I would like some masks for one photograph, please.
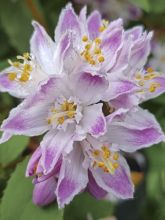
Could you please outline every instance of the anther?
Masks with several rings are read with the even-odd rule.
[[[88,37],[86,35],[82,37],[82,41],[85,42],[89,41],[88,40]]]
[[[58,124],[62,125],[63,124],[65,120],[64,116],[63,116],[59,118],[58,119]]]
[[[15,72],[12,72],[8,74],[8,76],[9,80],[14,81],[16,79],[17,75]]]
[[[99,38],[95,38],[95,43],[100,44],[101,44],[101,39]]]
[[[105,58],[103,56],[99,56],[101,57],[98,57],[98,61],[101,63],[104,62]]]
[[[154,69],[150,67],[148,67],[146,71],[149,73],[155,72],[154,71]]]

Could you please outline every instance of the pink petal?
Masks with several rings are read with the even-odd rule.
[[[99,33],[99,28],[101,25],[101,16],[99,12],[95,10],[95,11],[92,12],[88,18],[88,30],[90,39],[94,39],[99,36],[100,32]]]
[[[104,115],[102,111],[102,104],[94,104],[96,105],[91,105],[87,107],[84,108],[83,117],[81,121],[80,120],[80,125],[82,128],[82,130],[86,132],[91,134],[92,136],[97,137],[101,136],[102,135],[106,132],[106,123]]]
[[[62,208],[71,201],[74,197],[76,195],[82,191],[86,187],[88,180],[87,170],[85,170],[82,166],[83,159],[83,155],[80,149],[80,146],[77,144],[74,148],[72,152],[65,158],[62,164],[62,165],[59,176],[57,188],[56,190],[57,200],[59,207]]]
[[[40,135],[41,134],[48,130],[49,126],[47,122],[48,112],[50,107],[50,103],[51,103],[55,100],[56,96],[54,94],[58,95],[61,91],[59,88],[59,84],[61,83],[60,79],[56,78],[52,78],[54,79],[51,79],[46,83],[42,85],[41,86],[35,94],[30,96],[26,99],[19,105],[10,112],[9,117],[5,120],[3,122],[1,127],[3,131],[10,133],[15,134],[21,135],[22,134],[30,136]]]
[[[42,69],[48,74],[55,74],[55,67],[53,61],[53,57],[55,49],[55,44],[52,40],[48,35],[43,27],[37,22],[33,21],[34,31],[30,42],[31,50],[32,53],[37,60]]]
[[[142,148],[148,147],[154,144],[156,144],[160,142],[164,139],[164,135],[158,123],[153,115],[146,110],[142,110],[141,108],[137,108],[137,109],[131,111],[122,116],[122,117],[118,118],[109,124],[108,129],[107,137],[111,142],[120,146],[119,148],[123,150],[128,152],[132,152]]]
[[[130,174],[130,170],[124,158],[120,155],[119,164],[119,168],[116,169],[114,173],[114,174],[107,173],[103,171],[104,170],[98,168],[96,169],[91,169],[91,171],[96,182],[100,187],[109,193],[113,194],[116,197],[122,199],[126,199],[133,198],[134,189],[133,184],[131,180]]]
[[[108,193],[99,186],[98,185],[95,180],[90,170],[88,174],[89,178],[89,181],[87,187],[88,192],[97,199],[101,199],[105,197],[107,194]]]
[[[33,195],[33,201],[36,205],[41,206],[45,206],[53,202],[56,198],[55,192],[56,186],[57,185],[56,182],[55,177],[50,177],[50,178],[45,180],[45,181],[38,183],[34,186]]]
[[[57,131],[53,130],[49,131],[45,136],[40,146],[41,146],[42,152],[41,163],[43,167],[45,175],[49,173],[53,170],[61,155],[67,152],[68,153],[72,150],[73,144],[77,137],[74,130],[76,129],[73,127],[68,128],[66,131],[61,130]]]
[[[70,30],[74,32],[80,37],[81,33],[79,21],[77,15],[75,13],[71,3],[67,4],[66,8],[62,10],[58,23],[58,24],[55,31],[55,39],[57,43],[59,41],[61,37],[65,32]]]
[[[105,90],[107,89],[108,85],[108,81],[103,77],[96,75],[94,75],[94,76],[89,73],[83,72],[85,73],[75,74],[72,77],[72,86],[74,91],[73,91],[80,100],[89,104],[92,103],[96,103],[101,100],[102,97]]]

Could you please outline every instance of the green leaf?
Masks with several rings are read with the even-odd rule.
[[[1,70],[8,66],[8,65],[7,61],[3,60],[5,61],[0,61],[0,70]]]
[[[32,30],[31,22],[32,18],[31,14],[29,10],[26,6],[25,3],[27,1],[16,0],[18,1],[12,1],[0,0],[0,19],[4,30],[8,36],[10,42],[19,52],[23,52],[28,50],[29,46],[29,41]]]
[[[135,4],[146,11],[149,11],[150,9],[150,4],[149,0],[135,0],[137,1],[131,0],[133,4]]]
[[[153,169],[151,170],[159,171],[160,169],[164,169],[165,165],[165,161],[164,157],[165,153],[165,147],[163,142],[162,144],[156,145],[150,148],[145,150],[147,155],[147,157],[149,161],[150,167]]]
[[[0,145],[0,164],[2,164],[4,166],[15,160],[23,151],[27,146],[29,139],[28,137],[22,136],[14,136],[8,141],[7,142]]]
[[[18,220],[62,220],[63,218],[63,211],[58,209],[56,204],[53,204],[44,208],[37,207],[37,206],[32,203],[32,195],[33,185],[30,178],[29,179],[25,178],[25,171],[27,164],[27,159],[20,164],[19,164],[9,181],[6,189],[4,192],[4,197],[2,198],[1,211],[1,220],[9,220],[13,219]]]
[[[157,1],[153,0],[149,0],[150,4],[150,11],[156,13],[161,13],[165,12],[165,1],[163,0],[155,0]]]
[[[82,193],[84,194],[79,195],[72,201],[70,205],[68,205],[65,209],[64,216],[64,220],[86,220],[88,215],[93,217],[93,219],[96,219],[105,217],[110,216],[112,215],[114,206],[113,205],[111,202],[102,200],[97,200],[86,193]]]

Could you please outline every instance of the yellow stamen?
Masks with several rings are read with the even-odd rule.
[[[68,110],[67,115],[69,118],[73,118],[75,114],[75,112],[73,111],[69,111]]]
[[[82,38],[83,43],[84,42],[87,42],[88,40],[88,38],[85,34]]]
[[[139,87],[140,86],[144,86],[144,80],[143,82],[142,80],[138,82]]]
[[[58,119],[58,123],[62,125],[63,124],[65,120],[64,116],[63,116],[59,118]]]
[[[102,56],[101,55],[98,59],[98,60],[100,63],[104,62],[105,58]]]
[[[89,50],[91,48],[91,44],[86,44],[85,49]]]
[[[96,65],[96,61],[92,60],[90,60],[90,64],[92,65]]]
[[[103,32],[106,28],[104,26],[100,26],[99,28],[99,32]]]
[[[94,53],[97,54],[101,54],[101,49],[99,48],[95,48]]]
[[[113,163],[112,165],[114,169],[117,169],[119,166],[119,164],[117,163]]]
[[[149,88],[149,92],[151,92],[151,93],[156,91],[156,89],[160,87],[160,84],[158,83],[152,83]]]
[[[104,162],[99,162],[97,163],[98,167],[102,168],[105,167]]]
[[[23,52],[23,56],[25,59],[29,59],[30,56],[28,52],[24,53]]]
[[[101,39],[100,38],[96,38],[95,41],[96,44],[101,44]]]
[[[148,73],[150,73],[154,72],[154,69],[150,67],[148,67],[147,70]]]
[[[135,76],[136,79],[138,80],[142,79],[142,77],[140,73],[137,73]]]
[[[113,160],[118,160],[119,159],[119,155],[116,151],[113,155]]]
[[[52,122],[50,118],[48,118],[47,121],[48,124],[50,125]]]
[[[12,72],[8,74],[8,76],[9,80],[14,81],[16,79],[17,75],[15,72]]]
[[[24,71],[31,72],[32,70],[32,66],[29,64],[25,64],[24,67]]]
[[[99,150],[95,150],[93,153],[94,157],[95,157],[99,156],[100,152]]]
[[[23,82],[27,82],[29,79],[30,78],[30,74],[27,72],[23,72],[23,73],[19,79],[19,81]]]
[[[144,78],[144,80],[150,80],[151,79],[150,75],[145,75]]]

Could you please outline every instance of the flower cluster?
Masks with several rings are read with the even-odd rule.
[[[55,42],[50,38],[43,27],[38,22],[33,22],[34,30],[30,43],[30,52],[17,57],[17,61],[9,61],[10,67],[0,73],[0,91],[8,91],[11,95],[24,99],[19,105],[11,111],[8,118],[0,125],[3,132],[0,142],[5,142],[13,135],[19,135],[36,136],[46,133],[40,145],[32,156],[27,167],[26,176],[33,176],[34,189],[33,202],[39,205],[45,205],[56,199],[60,208],[64,207],[79,193],[86,190],[98,199],[113,196],[122,199],[133,198],[134,188],[130,175],[130,170],[121,152],[133,152],[164,140],[164,134],[154,116],[146,110],[141,109],[138,104],[161,94],[165,91],[165,78],[163,74],[155,71],[151,68],[143,69],[150,51],[150,44],[152,33],[143,32],[143,28],[139,26],[126,31],[123,28],[122,19],[118,19],[110,23],[101,19],[99,12],[95,11],[87,17],[85,6],[77,16],[75,13],[70,3],[62,11],[55,32]]]
[[[132,1],[128,0],[89,0],[73,0],[77,3],[84,4],[88,4],[93,7],[91,8],[94,9],[99,9],[102,15],[107,18],[112,19],[120,17],[123,19],[125,24],[132,20],[137,20],[141,17],[142,13],[142,11],[136,4],[136,2],[133,3]]]

